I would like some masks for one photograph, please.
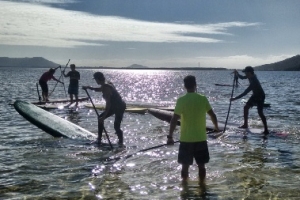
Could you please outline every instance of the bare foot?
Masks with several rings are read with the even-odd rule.
[[[264,130],[264,132],[262,132],[262,134],[267,135],[269,134],[269,131],[268,130]]]
[[[243,125],[238,127],[239,128],[243,128],[244,129],[248,128],[248,125],[244,125],[246,124]]]

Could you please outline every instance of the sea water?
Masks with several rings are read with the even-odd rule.
[[[1,127],[0,142],[0,199],[195,199],[199,198],[218,199],[295,199],[300,198],[299,186],[300,178],[300,123],[300,91],[299,82],[300,72],[256,72],[266,94],[266,102],[272,106],[264,109],[270,129],[276,131],[265,138],[260,133],[250,133],[246,135],[241,131],[230,130],[217,139],[209,138],[208,142],[211,160],[206,166],[207,170],[206,190],[205,194],[197,185],[197,165],[190,166],[190,185],[182,185],[180,175],[181,166],[177,163],[178,144],[167,146],[133,154],[140,150],[165,143],[170,125],[148,114],[125,113],[122,125],[124,133],[126,149],[112,152],[98,148],[94,145],[89,145],[87,141],[58,138],[54,138],[30,123],[17,113],[11,103],[18,99],[28,101],[38,101],[36,85],[39,78],[47,69],[23,68],[0,68],[0,121]],[[183,79],[188,73],[197,77],[197,91],[207,96],[219,120],[224,122],[228,112],[232,86],[218,86],[214,84],[232,84],[233,80],[230,70],[219,71],[213,70],[184,71],[175,70],[101,70],[108,80],[112,81],[126,102],[131,105],[150,106],[174,106],[177,97],[184,94]],[[97,133],[97,119],[94,110],[85,107],[83,101],[77,109],[54,109],[49,111],[92,132]],[[231,104],[228,124],[243,124],[243,103],[238,99]],[[96,86],[93,76],[95,69],[78,69],[81,75],[80,86],[87,85]],[[69,80],[64,77],[65,88],[59,83],[49,99],[64,98],[68,86]],[[255,107],[249,113],[249,125],[254,128],[263,128]],[[114,118],[110,117],[104,123],[112,143],[118,142],[113,127]],[[240,86],[234,90],[234,96],[243,92],[249,84],[247,80],[240,80]],[[89,91],[95,103],[104,103],[100,93]],[[55,81],[49,81],[50,92],[54,87]],[[178,128],[173,136],[178,140],[179,132]],[[130,154],[134,155],[126,159],[118,159]],[[55,73],[56,78],[60,78],[60,70]],[[80,96],[86,96],[84,91],[80,90]],[[243,98],[249,98],[249,94]]]

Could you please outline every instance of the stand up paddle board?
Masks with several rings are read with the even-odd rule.
[[[147,108],[131,107],[127,107],[125,111],[126,112],[134,113],[145,114],[147,110]],[[103,110],[105,109],[105,105],[100,104],[96,104],[95,107],[96,109]],[[92,104],[85,104],[84,106],[88,108],[94,108]]]
[[[72,103],[70,106],[70,103],[66,104],[67,103],[61,104],[63,103],[54,104],[50,104],[46,103],[48,104],[35,105],[46,110],[55,109],[60,109],[58,110],[67,109],[76,109],[79,107],[75,106],[75,103]]]
[[[163,110],[154,108],[150,108],[148,109],[148,113],[149,113],[155,117],[163,121],[165,121],[169,123],[170,123],[171,119],[172,119],[173,113],[172,111]],[[214,126],[211,122],[207,120],[206,123],[206,129],[207,131],[211,131],[214,130]],[[181,126],[180,125],[180,121],[177,121],[177,125]],[[219,126],[219,127],[222,131],[222,127]]]
[[[271,103],[265,102],[263,106],[264,107],[270,107],[271,105]],[[240,101],[244,104],[248,103],[247,102],[247,100],[245,99],[243,99]],[[255,106],[256,106],[256,105],[255,104]]]
[[[35,102],[31,102],[31,103],[36,105],[40,105],[48,103],[48,104],[51,103],[51,104],[56,103],[66,103],[70,102],[70,99],[53,99],[55,100],[46,101],[48,102],[43,101]],[[87,97],[80,97],[82,98],[78,98],[78,102],[87,101],[90,99]]]
[[[14,106],[18,113],[30,122],[47,133],[55,137],[62,137],[75,139],[78,138],[92,140],[96,140],[97,136],[87,130],[60,117],[42,109],[30,103],[20,100],[14,101]]]
[[[240,132],[246,134],[259,134],[263,135],[263,129],[250,127],[246,129],[239,128],[239,125],[237,124],[228,123],[226,127],[228,128],[225,130],[231,130],[235,132]],[[161,120],[170,123],[171,120],[173,115],[173,112],[169,111],[151,108],[149,110],[148,108],[148,113]],[[270,134],[269,135],[281,137],[287,137],[288,135],[288,133],[276,130],[269,130]],[[206,129],[207,131],[211,131],[214,130],[214,126],[212,122],[210,120],[206,120]],[[218,121],[218,125],[220,130],[224,130],[225,124],[224,122],[220,121]],[[177,125],[181,126],[180,125],[180,121],[177,121]],[[212,133],[219,136],[218,133]]]

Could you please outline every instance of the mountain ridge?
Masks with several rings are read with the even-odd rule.
[[[57,64],[42,57],[36,57],[28,58],[30,57],[20,58],[14,58],[4,57],[0,57],[0,67],[28,67],[41,68],[46,67],[50,68],[59,66],[59,64]]]
[[[300,71],[300,55],[296,55],[296,56],[291,57],[284,60],[269,64],[266,64],[254,67],[255,70],[260,71]]]
[[[59,66],[59,64],[53,62],[46,59],[42,57],[34,57],[30,58],[28,57],[22,58],[18,58],[0,57],[0,67],[22,67],[45,68],[54,68]],[[273,63],[256,66],[253,68],[258,71],[300,71],[300,56],[299,54],[292,57],[288,58],[284,60]],[[116,68],[112,67],[94,67],[92,68],[105,69],[159,69],[176,69],[180,70],[191,69],[195,70],[200,69],[205,70],[214,69],[212,70],[221,69],[226,70],[226,68],[198,68],[192,67],[170,68],[165,67],[159,68],[154,68],[141,65],[137,64],[133,64],[127,67],[120,67]],[[84,67],[80,67],[78,68],[82,68]],[[90,67],[85,67],[88,68]]]

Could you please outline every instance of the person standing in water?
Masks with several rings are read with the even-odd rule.
[[[64,77],[70,77],[70,81],[68,89],[68,93],[70,96],[70,105],[74,102],[73,95],[75,96],[75,102],[76,102],[75,106],[78,106],[78,92],[79,86],[80,74],[79,72],[75,70],[75,64],[71,64],[70,66],[71,70],[66,75],[64,69],[63,72]]]
[[[237,70],[234,71],[235,75],[239,77],[237,78],[244,79],[248,79],[250,84],[246,90],[241,94],[236,97],[230,99],[230,101],[233,101],[241,98],[247,94],[252,90],[253,94],[252,95],[249,99],[244,107],[244,124],[239,128],[248,128],[248,119],[249,109],[254,106],[257,106],[257,110],[260,117],[264,126],[264,130],[263,134],[267,135],[269,132],[266,118],[263,112],[263,109],[265,97],[265,93],[256,75],[255,75],[253,67],[249,66],[248,66],[241,72],[245,72],[245,76],[240,75]]]
[[[118,137],[118,142],[119,146],[122,146],[124,141],[123,140],[123,132],[121,129],[121,124],[126,107],[126,103],[123,101],[121,96],[114,86],[111,82],[106,82],[103,73],[99,72],[97,72],[93,75],[95,80],[100,87],[83,86],[82,88],[86,90],[87,89],[93,90],[97,92],[102,92],[103,96],[104,99],[106,103],[104,112],[100,114],[99,118],[98,119],[98,144],[101,145],[102,138],[102,134],[104,129],[104,120],[114,114],[115,116],[114,124],[114,128]]]
[[[209,115],[216,131],[219,131],[218,123],[217,118],[206,96],[196,93],[196,80],[195,76],[188,75],[184,79],[184,85],[187,91],[187,93],[183,96],[178,98],[175,108],[173,116],[170,123],[169,133],[167,136],[167,144],[174,145],[173,134],[178,120],[181,119],[180,134],[180,142],[178,156],[178,161],[182,166],[181,175],[183,183],[186,183],[189,176],[189,166],[193,164],[194,157],[198,166],[199,172],[199,185],[205,188],[206,169],[205,164],[209,162],[210,157],[207,143],[206,124],[206,114]]]
[[[54,77],[55,69],[51,68],[52,69],[48,69],[50,70],[44,73],[43,74],[40,78],[39,81],[39,85],[41,86],[42,92],[43,101],[49,101],[48,97],[48,93],[49,91],[47,82],[52,79],[60,83],[64,84],[63,82],[59,80]]]

